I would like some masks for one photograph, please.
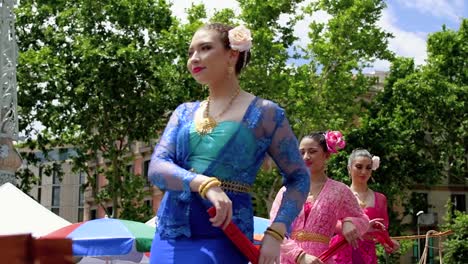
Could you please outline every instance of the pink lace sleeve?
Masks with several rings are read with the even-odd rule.
[[[301,253],[302,249],[296,244],[294,240],[287,238],[286,237],[281,246],[281,255],[282,263],[295,263],[295,260],[297,256]],[[270,220],[271,222],[275,218],[278,211],[282,202],[283,194],[287,188],[283,187],[279,191],[272,205],[270,212]],[[294,221],[292,225],[292,230],[294,230]]]
[[[351,220],[360,234],[362,235],[365,234],[369,227],[369,219],[363,211],[359,205],[357,200],[351,191],[348,187],[343,188],[342,195],[342,200],[341,207],[339,211],[339,218],[341,221],[346,220]]]
[[[383,219],[384,219],[383,223],[387,228],[388,230],[389,222],[388,211],[387,200],[386,196],[381,193],[376,193],[378,198],[376,202],[379,209],[380,210],[382,211]]]

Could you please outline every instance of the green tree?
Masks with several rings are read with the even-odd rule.
[[[331,16],[327,22],[312,22],[309,26],[309,43],[303,50],[303,58],[310,62],[297,68],[295,75],[297,81],[290,87],[286,98],[295,98],[289,104],[289,109],[302,124],[302,131],[337,129],[342,131],[355,126],[356,120],[363,108],[363,100],[359,100],[370,90],[375,80],[365,77],[361,71],[377,59],[390,60],[394,57],[388,49],[388,39],[392,36],[376,25],[385,7],[385,1],[376,0],[338,1],[323,0],[314,2],[304,9],[304,14],[311,15],[317,12],[323,12]]]
[[[53,2],[39,0],[35,1],[21,1],[16,11],[17,17],[16,27],[19,40],[19,64],[18,68],[20,128],[28,135],[34,132],[33,122],[40,122],[45,128],[38,133],[43,140],[37,143],[48,147],[69,144],[77,147],[78,156],[75,160],[76,168],[88,172],[88,181],[91,185],[96,183],[95,177],[99,174],[106,175],[108,185],[95,195],[95,199],[100,203],[112,200],[114,217],[126,216],[140,220],[149,216],[150,211],[141,201],[134,202],[142,197],[143,181],[131,173],[126,172],[127,163],[131,160],[131,146],[136,141],[149,142],[162,127],[161,119],[165,119],[170,114],[167,109],[173,109],[183,95],[178,94],[168,77],[173,75],[172,63],[177,57],[170,47],[164,47],[166,34],[173,21],[168,4],[162,0],[144,0],[90,1],[86,0]],[[101,157],[105,162],[96,172],[88,171],[88,163]]]

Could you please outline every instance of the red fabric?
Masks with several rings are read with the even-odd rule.
[[[304,209],[305,219],[308,219],[308,217],[312,209],[313,205],[310,201],[306,201],[304,204]]]
[[[326,262],[329,259],[345,246],[347,245],[347,241],[346,240],[343,236],[339,235],[338,239],[334,240],[333,242],[328,249],[321,254],[320,254],[319,258],[322,262]]]
[[[236,246],[248,259],[252,264],[258,264],[260,255],[259,248],[255,247],[249,239],[245,235],[237,226],[237,225],[232,222],[223,230],[226,235]],[[213,218],[216,214],[216,209],[212,206],[208,211],[209,216]]]
[[[370,234],[372,236],[381,244],[387,247],[385,247],[384,247],[387,252],[387,253],[391,253],[387,251],[387,248],[388,247],[393,248],[394,244],[390,237],[389,236],[388,232],[387,232],[383,230],[381,231],[370,232],[367,234]]]

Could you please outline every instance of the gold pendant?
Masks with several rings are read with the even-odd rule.
[[[359,201],[359,204],[361,208],[365,208],[367,204],[365,202]]]
[[[211,132],[217,125],[217,124],[216,120],[211,117],[207,116],[209,117],[204,117],[199,121],[195,123],[195,128],[197,132],[201,135],[205,135]]]

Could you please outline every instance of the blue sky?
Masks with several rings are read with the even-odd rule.
[[[446,24],[448,28],[454,29],[458,29],[460,22],[459,23],[461,17],[468,18],[468,2],[462,0],[458,1],[453,0],[451,1],[438,0],[432,1],[424,0],[426,1],[418,0],[415,1],[411,0],[395,0],[387,2],[388,9],[392,10],[393,13],[397,15],[396,25],[401,28],[410,31],[433,32],[441,29],[442,24]]]
[[[468,18],[468,1],[464,0],[392,0],[386,1],[387,6],[378,25],[395,36],[389,42],[389,48],[399,56],[410,57],[414,57],[416,64],[423,64],[426,57],[426,42],[428,34],[441,30],[443,23],[450,29],[458,30],[462,18]],[[184,20],[186,17],[184,10],[189,7],[192,3],[204,3],[207,8],[208,13],[212,14],[216,9],[231,8],[238,14],[240,9],[236,0],[169,0],[173,3],[172,10],[174,14]],[[298,44],[305,45],[307,40],[307,28],[297,26],[294,33],[303,41]],[[326,21],[329,16],[325,13],[318,13],[311,17],[305,17],[306,23],[315,20]],[[377,61],[372,70],[388,70],[390,63],[383,61]],[[304,5],[310,2],[314,0],[306,0]]]

